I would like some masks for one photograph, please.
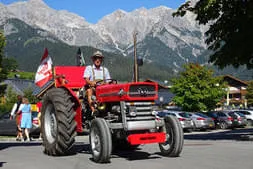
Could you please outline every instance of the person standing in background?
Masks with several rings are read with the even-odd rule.
[[[42,103],[40,100],[38,103],[37,101],[36,107],[37,105],[38,117],[38,123],[40,130],[39,140],[43,139],[42,138],[41,129],[41,111]]]
[[[19,111],[21,111],[22,112],[21,123],[20,127],[23,129],[26,137],[27,142],[28,141],[30,141],[29,131],[32,126],[31,108],[31,106],[27,98],[23,98],[22,100],[23,104],[21,104]]]
[[[21,113],[17,113],[19,112],[20,105],[22,104],[22,97],[23,96],[19,95],[17,97],[17,102],[13,105],[12,110],[10,116],[11,121],[14,117],[15,118],[17,127],[17,134],[16,141],[21,141],[22,137],[22,130],[20,126],[21,117]]]

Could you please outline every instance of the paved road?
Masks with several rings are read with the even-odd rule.
[[[108,169],[106,168],[119,169],[136,169],[134,168],[143,169],[169,169],[167,168],[176,169],[240,169],[238,168],[247,169],[253,169],[253,141],[242,141],[239,139],[242,135],[249,134],[253,134],[253,129],[247,129],[243,130],[227,131],[200,132],[186,133],[184,147],[180,157],[176,158],[168,158],[160,155],[158,146],[155,144],[142,146],[136,151],[124,151],[114,152],[111,158],[111,162],[107,164],[97,164],[92,161],[88,146],[88,136],[78,136],[75,146],[76,154],[70,156],[60,157],[51,157],[43,154],[43,148],[40,141],[33,141],[29,143],[21,143],[4,141],[0,142],[0,168],[7,169],[82,169],[89,168],[94,169],[99,168]]]

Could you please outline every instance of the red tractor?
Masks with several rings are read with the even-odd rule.
[[[43,139],[44,152],[49,155],[56,156],[66,155],[70,153],[75,141],[75,137],[79,132],[83,132],[84,128],[89,128],[89,138],[92,157],[95,162],[102,163],[110,161],[112,149],[119,147],[135,148],[141,144],[158,143],[161,152],[164,156],[175,157],[179,156],[183,147],[183,132],[180,123],[174,116],[170,116],[163,118],[158,117],[155,107],[155,101],[158,97],[158,84],[149,82],[131,82],[122,84],[118,84],[116,80],[112,79],[108,79],[109,83],[97,85],[96,89],[96,93],[93,99],[96,109],[100,113],[95,117],[91,116],[91,112],[85,94],[82,90],[85,82],[82,76],[84,71],[85,67],[71,66],[56,66],[54,69],[54,80],[49,84],[43,87],[39,95],[42,96],[42,106],[41,127]]]

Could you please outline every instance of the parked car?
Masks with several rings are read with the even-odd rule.
[[[253,110],[237,110],[234,112],[238,112],[244,114],[247,120],[247,125],[249,126],[253,126]]]
[[[10,113],[5,113],[0,116],[0,135],[12,136],[16,136],[17,132],[17,128],[15,118],[11,120],[10,117]],[[34,111],[32,114],[32,128],[30,130],[30,136],[39,135],[40,131],[40,130],[37,124],[36,123],[36,114]]]
[[[165,110],[158,112],[158,116],[160,117],[164,117],[170,115],[176,116],[180,122],[182,127],[184,131],[192,131],[193,127],[193,122],[190,117],[188,113],[181,111]]]
[[[209,129],[213,129],[215,128],[215,124],[213,119],[210,117],[207,116],[207,115],[197,112],[199,113],[189,113],[190,117],[191,118],[193,122],[194,130],[198,129],[203,130]]]
[[[229,111],[228,113],[233,119],[233,127],[245,127],[247,124],[247,120],[244,114],[241,113],[237,111]]]
[[[234,119],[229,115],[225,112],[221,111],[209,111],[211,112],[207,112],[207,116],[211,117],[214,121],[216,128],[225,129],[229,128],[233,128],[233,121]]]

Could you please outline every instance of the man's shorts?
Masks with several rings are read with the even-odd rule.
[[[20,126],[21,118],[22,118],[22,114],[16,114],[15,121],[16,119],[16,125],[19,126]]]

